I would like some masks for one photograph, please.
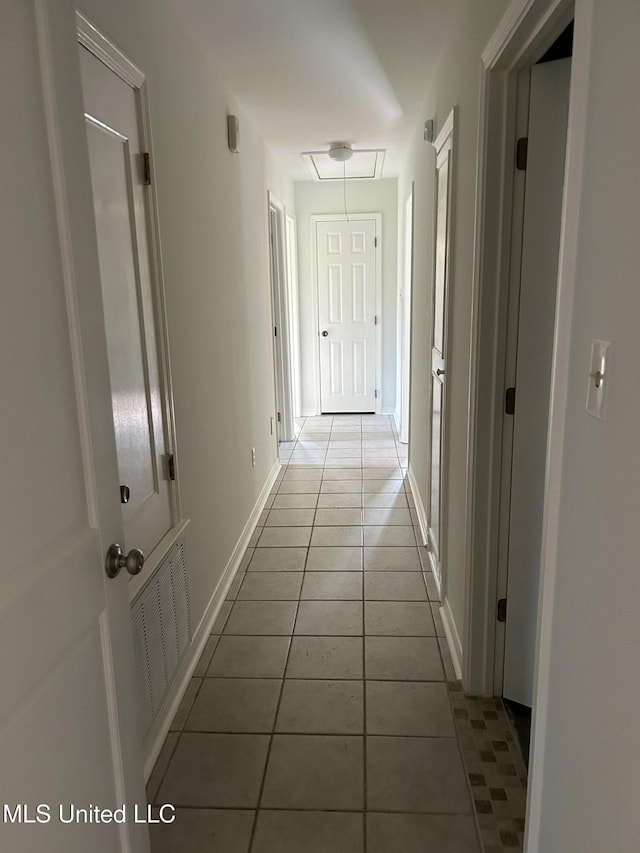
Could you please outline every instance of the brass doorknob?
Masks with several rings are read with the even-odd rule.
[[[144,564],[144,553],[138,548],[131,549],[125,556],[119,544],[112,544],[109,548],[106,555],[105,568],[107,574],[109,578],[113,578],[117,577],[121,569],[126,568],[130,575],[136,575],[140,573]]]

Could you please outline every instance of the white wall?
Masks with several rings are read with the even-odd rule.
[[[390,413],[395,411],[396,399],[397,229],[397,179],[384,179],[377,181],[347,181],[347,208],[350,213],[382,213],[382,238],[379,250],[382,256],[382,409]],[[343,184],[339,182],[317,183],[309,180],[294,183],[297,219],[300,311],[300,340],[303,414],[315,414],[315,375],[314,348],[317,344],[317,331],[313,326],[313,296],[312,291],[313,271],[311,214],[344,214]]]
[[[180,482],[183,514],[190,518],[188,563],[193,623],[196,627],[276,459],[276,445],[270,433],[270,417],[274,415],[267,214],[267,190],[274,186],[282,201],[292,204],[292,184],[280,175],[275,159],[218,78],[201,46],[184,27],[183,19],[166,0],[82,0],[82,12],[148,75],[175,401]],[[238,113],[240,120],[240,154],[231,154],[227,146],[226,113]],[[251,446],[256,448],[257,467],[251,467]]]
[[[418,124],[412,136],[399,182],[399,203],[403,205],[414,180],[414,269],[412,307],[412,357],[409,461],[424,506],[428,507],[430,333],[433,267],[433,214],[435,161],[433,148],[423,141],[423,121],[433,117],[438,132],[454,106],[458,107],[455,132],[452,242],[450,280],[450,332],[447,369],[449,474],[447,511],[449,523],[446,541],[445,590],[458,633],[462,639],[465,601],[465,542],[462,533],[465,529],[466,461],[471,299],[474,235],[474,211],[478,125],[480,55],[507,5],[506,0],[488,0],[481,4],[468,0],[462,0],[456,25],[452,29],[433,78],[424,81],[425,101]]]
[[[640,173],[637,156],[640,121],[637,94],[640,71],[640,4],[635,0],[618,0],[605,4],[592,0],[578,0],[576,10],[568,168],[572,188],[566,206],[566,240],[560,280],[561,317],[568,319],[569,329],[563,329],[554,373],[556,402],[552,424],[552,440],[562,458],[550,470],[549,538],[545,555],[540,668],[534,727],[529,853],[596,853],[638,851],[640,842],[638,705],[640,697],[637,659],[640,649],[640,560],[638,548],[638,519],[640,515],[640,331]],[[608,409],[605,422],[592,418],[585,410],[591,342],[596,337],[612,342],[612,359],[607,371]]]

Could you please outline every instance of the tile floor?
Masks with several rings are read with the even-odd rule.
[[[405,475],[406,446],[399,444],[389,416],[324,416],[297,421],[298,440],[282,447],[283,467],[173,724],[148,785],[149,801],[178,805],[178,818],[171,827],[152,827],[152,853],[366,853],[480,853],[469,769],[464,767],[448,690],[457,688],[439,618],[436,588],[416,532],[417,518]]]

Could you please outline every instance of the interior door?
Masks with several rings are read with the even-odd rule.
[[[358,220],[350,222],[344,221],[317,222],[318,307],[320,362],[320,400],[322,413],[374,412],[376,408],[376,283],[375,256],[376,220]]]
[[[537,623],[541,541],[555,313],[571,65],[569,58],[532,66],[531,79],[517,351],[516,388],[512,461],[503,696],[527,706],[532,704]]]
[[[291,339],[291,331],[289,319],[290,305],[285,254],[285,235],[282,208],[271,202],[269,206],[270,250],[275,373],[276,385],[276,400],[278,412],[277,429],[278,441],[287,442],[295,439],[294,426]]]
[[[126,547],[139,547],[148,555],[172,525],[171,495],[166,452],[165,410],[159,363],[149,251],[142,138],[139,116],[138,92],[84,47],[80,47],[81,68],[104,307],[111,383],[113,417],[115,429]]]
[[[432,568],[440,579],[442,575],[443,505],[443,464],[445,457],[446,419],[446,397],[445,393],[450,239],[453,130],[453,113],[436,141],[436,189],[435,208],[436,212],[434,277],[431,332],[430,417],[431,434],[429,520],[428,527],[429,551]]]
[[[4,812],[0,832],[0,848],[13,853],[68,853],[74,851],[141,853],[148,850],[147,829],[141,824],[61,823],[59,807],[68,818],[68,806],[113,808],[126,802],[131,818],[135,802],[144,810],[145,794],[137,719],[127,582],[123,575],[109,581],[104,571],[105,549],[122,537],[107,355],[82,122],[73,7],[61,14],[59,0],[34,10],[33,3],[11,3],[2,22],[8,37],[0,54],[0,78],[20,81],[20,87],[5,87],[0,103],[0,124],[11,129],[0,160],[0,250],[4,269],[3,309],[0,313],[0,380],[3,391],[3,450],[0,517],[3,556],[0,571],[0,738],[2,798],[14,819]],[[38,803],[46,807],[37,818]],[[75,176],[65,185],[64,174]]]

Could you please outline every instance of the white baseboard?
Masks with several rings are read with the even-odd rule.
[[[317,412],[314,406],[310,408],[303,408],[302,411],[302,417],[313,417],[317,415]]]
[[[455,673],[458,680],[462,679],[462,646],[460,638],[448,600],[445,599],[440,609],[440,613]]]
[[[395,416],[396,412],[395,411],[395,407],[383,407],[381,410],[381,414],[384,415],[390,415]]]
[[[428,545],[428,520],[424,502],[417,483],[411,464],[409,464],[407,473],[412,494],[414,499],[416,511],[422,537],[422,545]]]
[[[207,606],[204,614],[193,634],[191,645],[164,700],[155,722],[146,739],[143,752],[145,780],[150,776],[175,715],[208,639],[212,628],[240,565],[247,547],[281,467],[280,461],[276,461],[258,498]]]
[[[398,413],[397,409],[392,412],[392,413],[394,420],[395,427],[399,437],[400,434],[401,426],[401,420],[399,412]]]

